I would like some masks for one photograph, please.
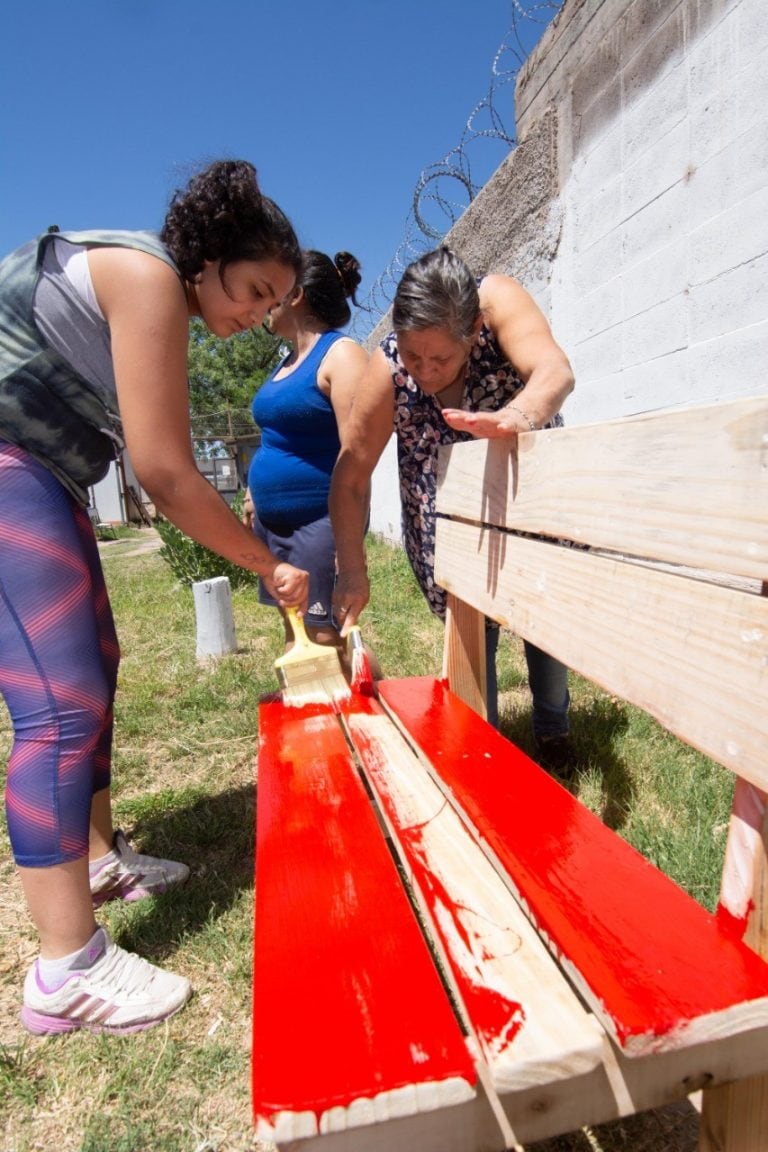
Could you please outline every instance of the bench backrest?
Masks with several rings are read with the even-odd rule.
[[[738,879],[739,867],[732,861],[725,871],[724,904],[729,914],[745,923],[763,882],[766,833],[765,792],[768,788],[768,512],[768,397],[521,435],[516,443],[480,440],[441,449],[435,576],[449,592],[445,672],[454,690],[480,712],[484,706],[484,615],[561,659],[570,668],[650,713],[672,732],[738,775],[735,811],[740,833],[728,842],[731,856],[746,843],[749,877]],[[751,943],[767,955],[766,918],[763,914]]]

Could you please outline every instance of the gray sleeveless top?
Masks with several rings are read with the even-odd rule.
[[[48,233],[10,254],[0,265],[0,438],[21,446],[53,472],[79,503],[88,504],[88,487],[103,478],[124,446],[112,364],[109,328],[105,320],[80,299],[54,256],[54,239],[88,247],[124,247],[149,252],[179,272],[170,254],[154,232],[96,231],[92,232]]]

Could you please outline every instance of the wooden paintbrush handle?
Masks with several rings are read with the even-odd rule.
[[[295,607],[286,607],[285,611],[293,633],[295,645],[300,648],[306,648],[312,645],[307,635],[303,620]]]

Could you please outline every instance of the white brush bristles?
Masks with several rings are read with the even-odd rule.
[[[368,654],[362,639],[359,627],[355,625],[350,628],[347,639],[348,655],[351,667],[351,684],[354,690],[364,695],[372,695],[374,691],[373,678]]]
[[[338,652],[334,648],[317,644],[309,640],[301,617],[295,609],[287,608],[286,613],[294,635],[294,646],[275,661],[275,669],[282,688],[283,702],[288,705],[297,706],[313,703],[334,703],[351,695],[351,690],[343,673]]]
[[[283,701],[286,705],[299,706],[314,703],[333,703],[351,696],[351,690],[341,670],[335,651],[329,651],[329,661],[312,658],[285,666],[276,668],[282,691]]]

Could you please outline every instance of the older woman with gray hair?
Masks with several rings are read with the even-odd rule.
[[[370,599],[364,544],[371,475],[392,432],[396,432],[404,544],[412,569],[432,611],[443,619],[447,594],[434,581],[436,467],[438,446],[478,437],[514,437],[520,432],[563,424],[558,411],[575,384],[570,362],[553,337],[545,317],[526,290],[512,277],[493,274],[477,280],[464,262],[444,246],[420,258],[405,270],[393,302],[393,330],[373,353],[357,392],[332,480],[330,508],[337,550],[338,575],[333,605],[344,636]],[[533,703],[533,730],[539,761],[550,770],[568,777],[575,765],[568,724],[569,695],[566,667],[525,640],[524,644]],[[498,725],[496,661],[498,626],[487,622],[488,720]]]

